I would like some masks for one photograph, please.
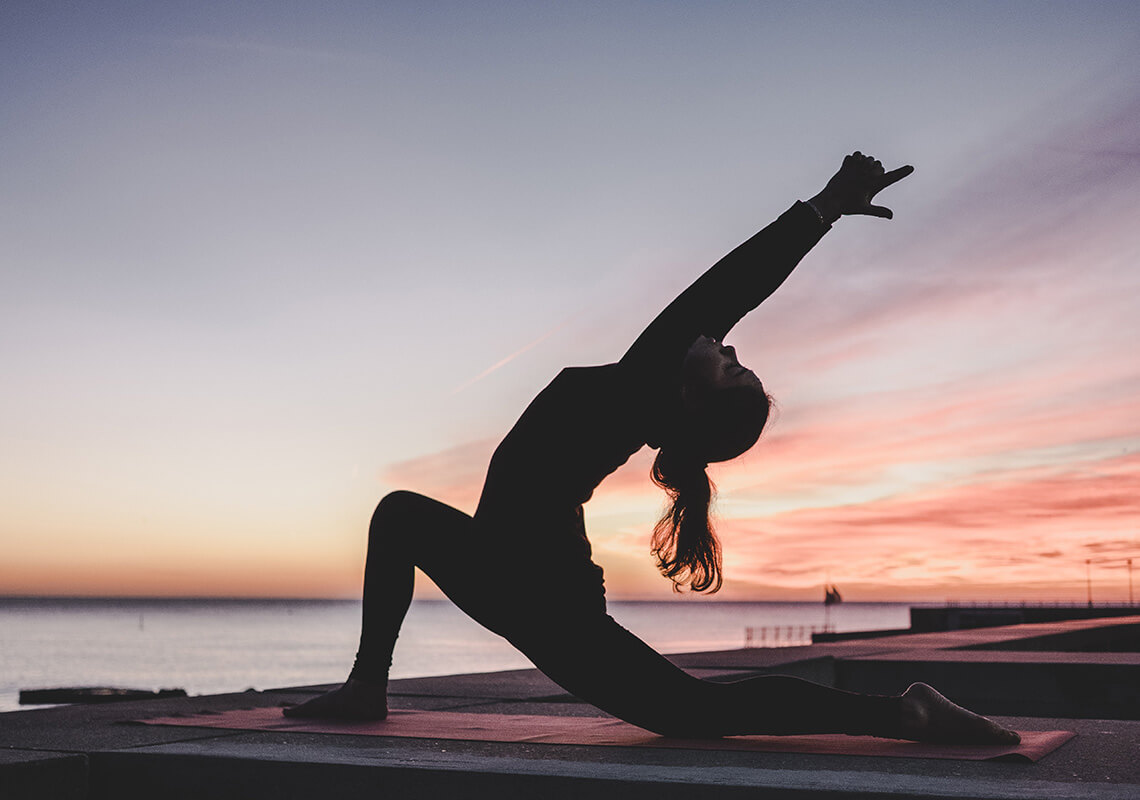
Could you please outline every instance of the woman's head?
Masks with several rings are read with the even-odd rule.
[[[669,494],[670,506],[654,528],[651,547],[660,571],[673,581],[676,590],[687,583],[693,591],[717,591],[721,585],[721,551],[710,521],[710,507],[715,489],[706,472],[707,462],[728,460],[744,453],[757,441],[767,421],[771,402],[757,376],[738,362],[734,350],[709,337],[699,337],[690,348],[682,366],[682,412],[670,436],[665,439],[653,467],[652,479]]]
[[[757,376],[737,360],[735,349],[703,335],[691,345],[682,364],[681,379],[682,413],[674,433],[675,449],[683,449],[704,462],[724,461],[737,457],[752,447],[758,439],[768,419],[771,401]]]

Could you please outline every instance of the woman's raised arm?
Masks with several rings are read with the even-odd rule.
[[[657,316],[621,359],[622,365],[646,378],[666,379],[675,372],[692,342],[701,335],[721,340],[740,319],[771,295],[840,216],[858,214],[891,218],[891,210],[871,203],[877,192],[912,173],[913,167],[905,166],[887,173],[878,161],[857,152],[845,158],[843,164],[821,192],[807,202],[797,202],[779,218],[725,256],[702,275]]]

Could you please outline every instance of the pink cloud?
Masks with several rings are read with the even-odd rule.
[[[1077,585],[1084,581],[1084,559],[1093,557],[1122,566],[1124,557],[1140,556],[1140,539],[1134,535],[1134,522],[1140,515],[1140,455],[1132,454],[1051,472],[1040,468],[991,480],[847,506],[798,510],[759,518],[730,520],[722,526],[722,535],[733,573],[749,579],[818,582],[826,571],[833,579],[919,586],[952,578],[966,584],[1004,586],[1014,591],[1021,584]]]
[[[434,453],[388,465],[380,475],[382,482],[393,488],[419,492],[473,514],[481,490],[488,463],[497,443],[495,439],[483,439],[464,443]]]

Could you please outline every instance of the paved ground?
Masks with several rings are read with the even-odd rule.
[[[323,686],[93,706],[73,706],[0,714],[0,798],[352,798],[623,798],[872,798],[1140,798],[1140,656],[1128,635],[1114,634],[1116,652],[1081,652],[1082,643],[1102,641],[1101,626],[1123,624],[1140,637],[1140,617],[897,636],[796,648],[744,650],[674,656],[681,666],[705,677],[738,677],[774,671],[850,688],[898,692],[911,680],[930,680],[953,696],[1022,730],[1068,729],[1079,735],[1037,764],[478,742],[146,726],[129,723],[140,718],[299,702]],[[600,715],[595,709],[575,701],[534,670],[394,681],[391,702],[394,708],[460,710],[487,714]],[[1031,651],[1033,639],[1042,638],[1065,651]],[[1050,718],[1034,711],[1043,707],[1066,714]],[[1075,707],[1096,709],[1097,714],[1071,714]]]

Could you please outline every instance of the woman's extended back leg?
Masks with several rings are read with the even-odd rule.
[[[535,639],[522,643],[523,650],[550,677],[577,696],[625,720],[660,734],[685,737],[714,737],[745,734],[849,733],[929,741],[986,744],[1016,744],[1020,736],[992,721],[961,708],[924,684],[914,684],[901,696],[865,695],[809,682],[792,676],[766,675],[725,683],[702,680],[683,672],[607,616],[591,615],[560,625],[561,636]]]

